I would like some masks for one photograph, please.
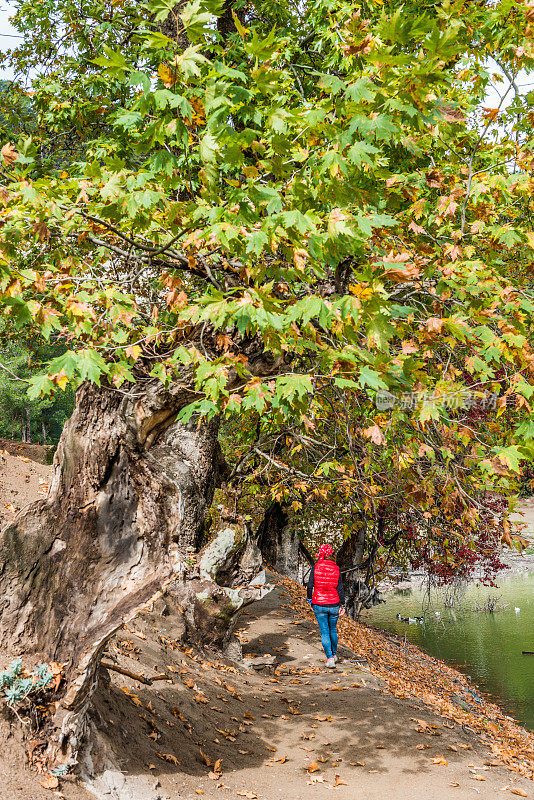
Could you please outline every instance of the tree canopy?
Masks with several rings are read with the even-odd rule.
[[[534,389],[531,193],[533,93],[520,94],[516,77],[534,64],[532,5],[476,2],[411,3],[310,0],[298,3],[151,0],[73,3],[69,0],[35,4],[20,0],[14,21],[28,38],[10,57],[20,74],[32,68],[31,127],[4,141],[2,150],[0,308],[10,327],[62,338],[68,348],[30,383],[33,398],[86,381],[128,393],[150,378],[188,386],[191,401],[181,413],[182,421],[223,415],[243,466],[233,476],[294,504],[334,498],[350,529],[356,517],[387,513],[413,559],[434,563],[439,577],[482,560],[493,566],[501,521],[493,492],[506,497],[514,492],[521,461],[534,455],[530,402]],[[498,108],[484,106],[491,84],[501,93]]]

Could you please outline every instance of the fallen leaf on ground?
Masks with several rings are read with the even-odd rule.
[[[161,759],[172,763],[176,765],[180,765],[181,762],[172,754],[163,753],[161,752],[157,752],[156,755]]]
[[[528,793],[524,790],[520,788],[513,788],[515,789],[511,789],[511,793],[518,796],[524,797],[528,797]]]
[[[461,785],[456,781],[449,783],[449,786],[454,787],[458,787]]]
[[[201,795],[205,792],[201,789],[195,789],[195,793],[198,795]]]
[[[243,797],[247,798],[247,800],[255,800],[256,797],[257,799],[257,794],[253,792],[245,791],[236,791],[236,794]]]
[[[310,779],[307,782],[308,785],[313,785],[319,783],[327,783],[326,779],[321,775],[310,775]]]
[[[50,790],[57,789],[59,785],[58,778],[51,775],[47,775],[44,779],[39,781],[40,785],[44,788]]]
[[[134,693],[130,691],[127,687],[123,686],[121,689],[134,703],[134,704],[139,707],[143,705],[142,704],[138,696]]]
[[[305,769],[310,773],[316,772],[320,770],[320,766],[319,765],[316,761],[313,761],[305,765]]]
[[[277,759],[276,757],[274,760],[275,762],[284,763],[287,761],[288,761],[288,757],[285,755]]]
[[[365,766],[365,762],[363,761],[358,761],[354,762],[349,762],[351,766]]]
[[[474,778],[474,780],[480,781],[484,781],[486,780],[485,777],[484,777],[480,775],[475,775]]]
[[[434,758],[433,758],[431,763],[433,764],[446,766],[448,763],[446,759],[442,756],[438,756]]]
[[[339,774],[335,774],[333,787],[334,786],[335,787],[343,785],[348,785],[348,783],[341,779],[340,775]]]
[[[142,632],[134,629],[129,628],[125,625],[124,628],[127,632],[132,634],[141,639],[146,639],[146,635]]]

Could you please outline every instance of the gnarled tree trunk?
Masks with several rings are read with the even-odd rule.
[[[366,535],[366,525],[364,520],[360,520],[358,526],[349,538],[345,540],[337,555],[337,563],[341,570],[345,593],[345,607],[349,616],[354,619],[360,612],[360,595],[364,576],[362,570],[362,565],[364,558]]]
[[[383,601],[378,590],[371,581],[372,569],[378,546],[377,542],[383,540],[384,526],[384,513],[379,510],[376,523],[376,535],[375,540],[370,549],[368,556],[364,559],[368,531],[367,527],[368,523],[366,518],[362,515],[358,521],[353,533],[343,544],[338,553],[337,562],[341,569],[345,592],[345,605],[347,612],[353,619],[357,618],[363,608],[369,608]]]
[[[135,387],[129,395],[87,384],[78,391],[75,410],[64,430],[55,458],[55,472],[47,498],[24,508],[4,532],[0,546],[0,615],[2,659],[22,654],[25,666],[44,660],[62,662],[66,679],[64,691],[52,722],[50,761],[74,761],[84,728],[85,709],[92,692],[102,651],[112,633],[167,588],[183,602],[191,634],[198,628],[202,642],[222,643],[237,608],[262,593],[258,588],[236,590],[231,587],[245,584],[261,569],[261,561],[244,527],[225,528],[196,560],[194,555],[203,543],[205,516],[226,467],[218,445],[218,420],[185,425],[176,421],[177,412],[193,399],[189,388],[176,385],[168,390],[155,382]],[[206,596],[217,601],[209,604],[213,624],[206,622]]]
[[[299,571],[299,538],[296,532],[291,529],[287,512],[287,507],[278,501],[273,501],[267,508],[257,532],[257,542],[265,561],[277,572],[297,580]]]

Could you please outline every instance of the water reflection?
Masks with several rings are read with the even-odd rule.
[[[362,618],[366,623],[398,634],[435,656],[461,669],[485,692],[496,698],[507,713],[534,731],[534,656],[522,655],[523,650],[534,651],[534,572],[502,577],[498,588],[464,586],[454,592],[442,590],[429,594],[420,588],[401,588],[390,595],[387,602],[365,613]],[[491,605],[497,604],[494,613],[477,610]]]

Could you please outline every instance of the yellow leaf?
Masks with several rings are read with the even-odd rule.
[[[526,237],[527,235],[528,246],[529,244],[530,248],[534,250],[534,232],[527,232]]]
[[[446,759],[442,756],[438,756],[434,758],[433,758],[431,763],[433,764],[446,766],[448,763]]]
[[[245,175],[248,178],[256,179],[258,177],[259,173],[256,167],[255,167],[251,165],[249,166],[245,166],[242,168]]]
[[[161,63],[158,68],[158,75],[161,80],[166,88],[171,88],[176,80],[175,75],[168,65]]]
[[[511,789],[511,793],[518,796],[524,797],[528,797],[528,793],[524,790],[520,788],[513,788],[515,789]]]
[[[139,345],[132,345],[127,347],[125,351],[126,355],[136,361],[139,357],[141,355],[142,349]]]
[[[63,369],[59,372],[49,376],[51,381],[56,385],[62,390],[64,390],[68,383],[68,378]]]

